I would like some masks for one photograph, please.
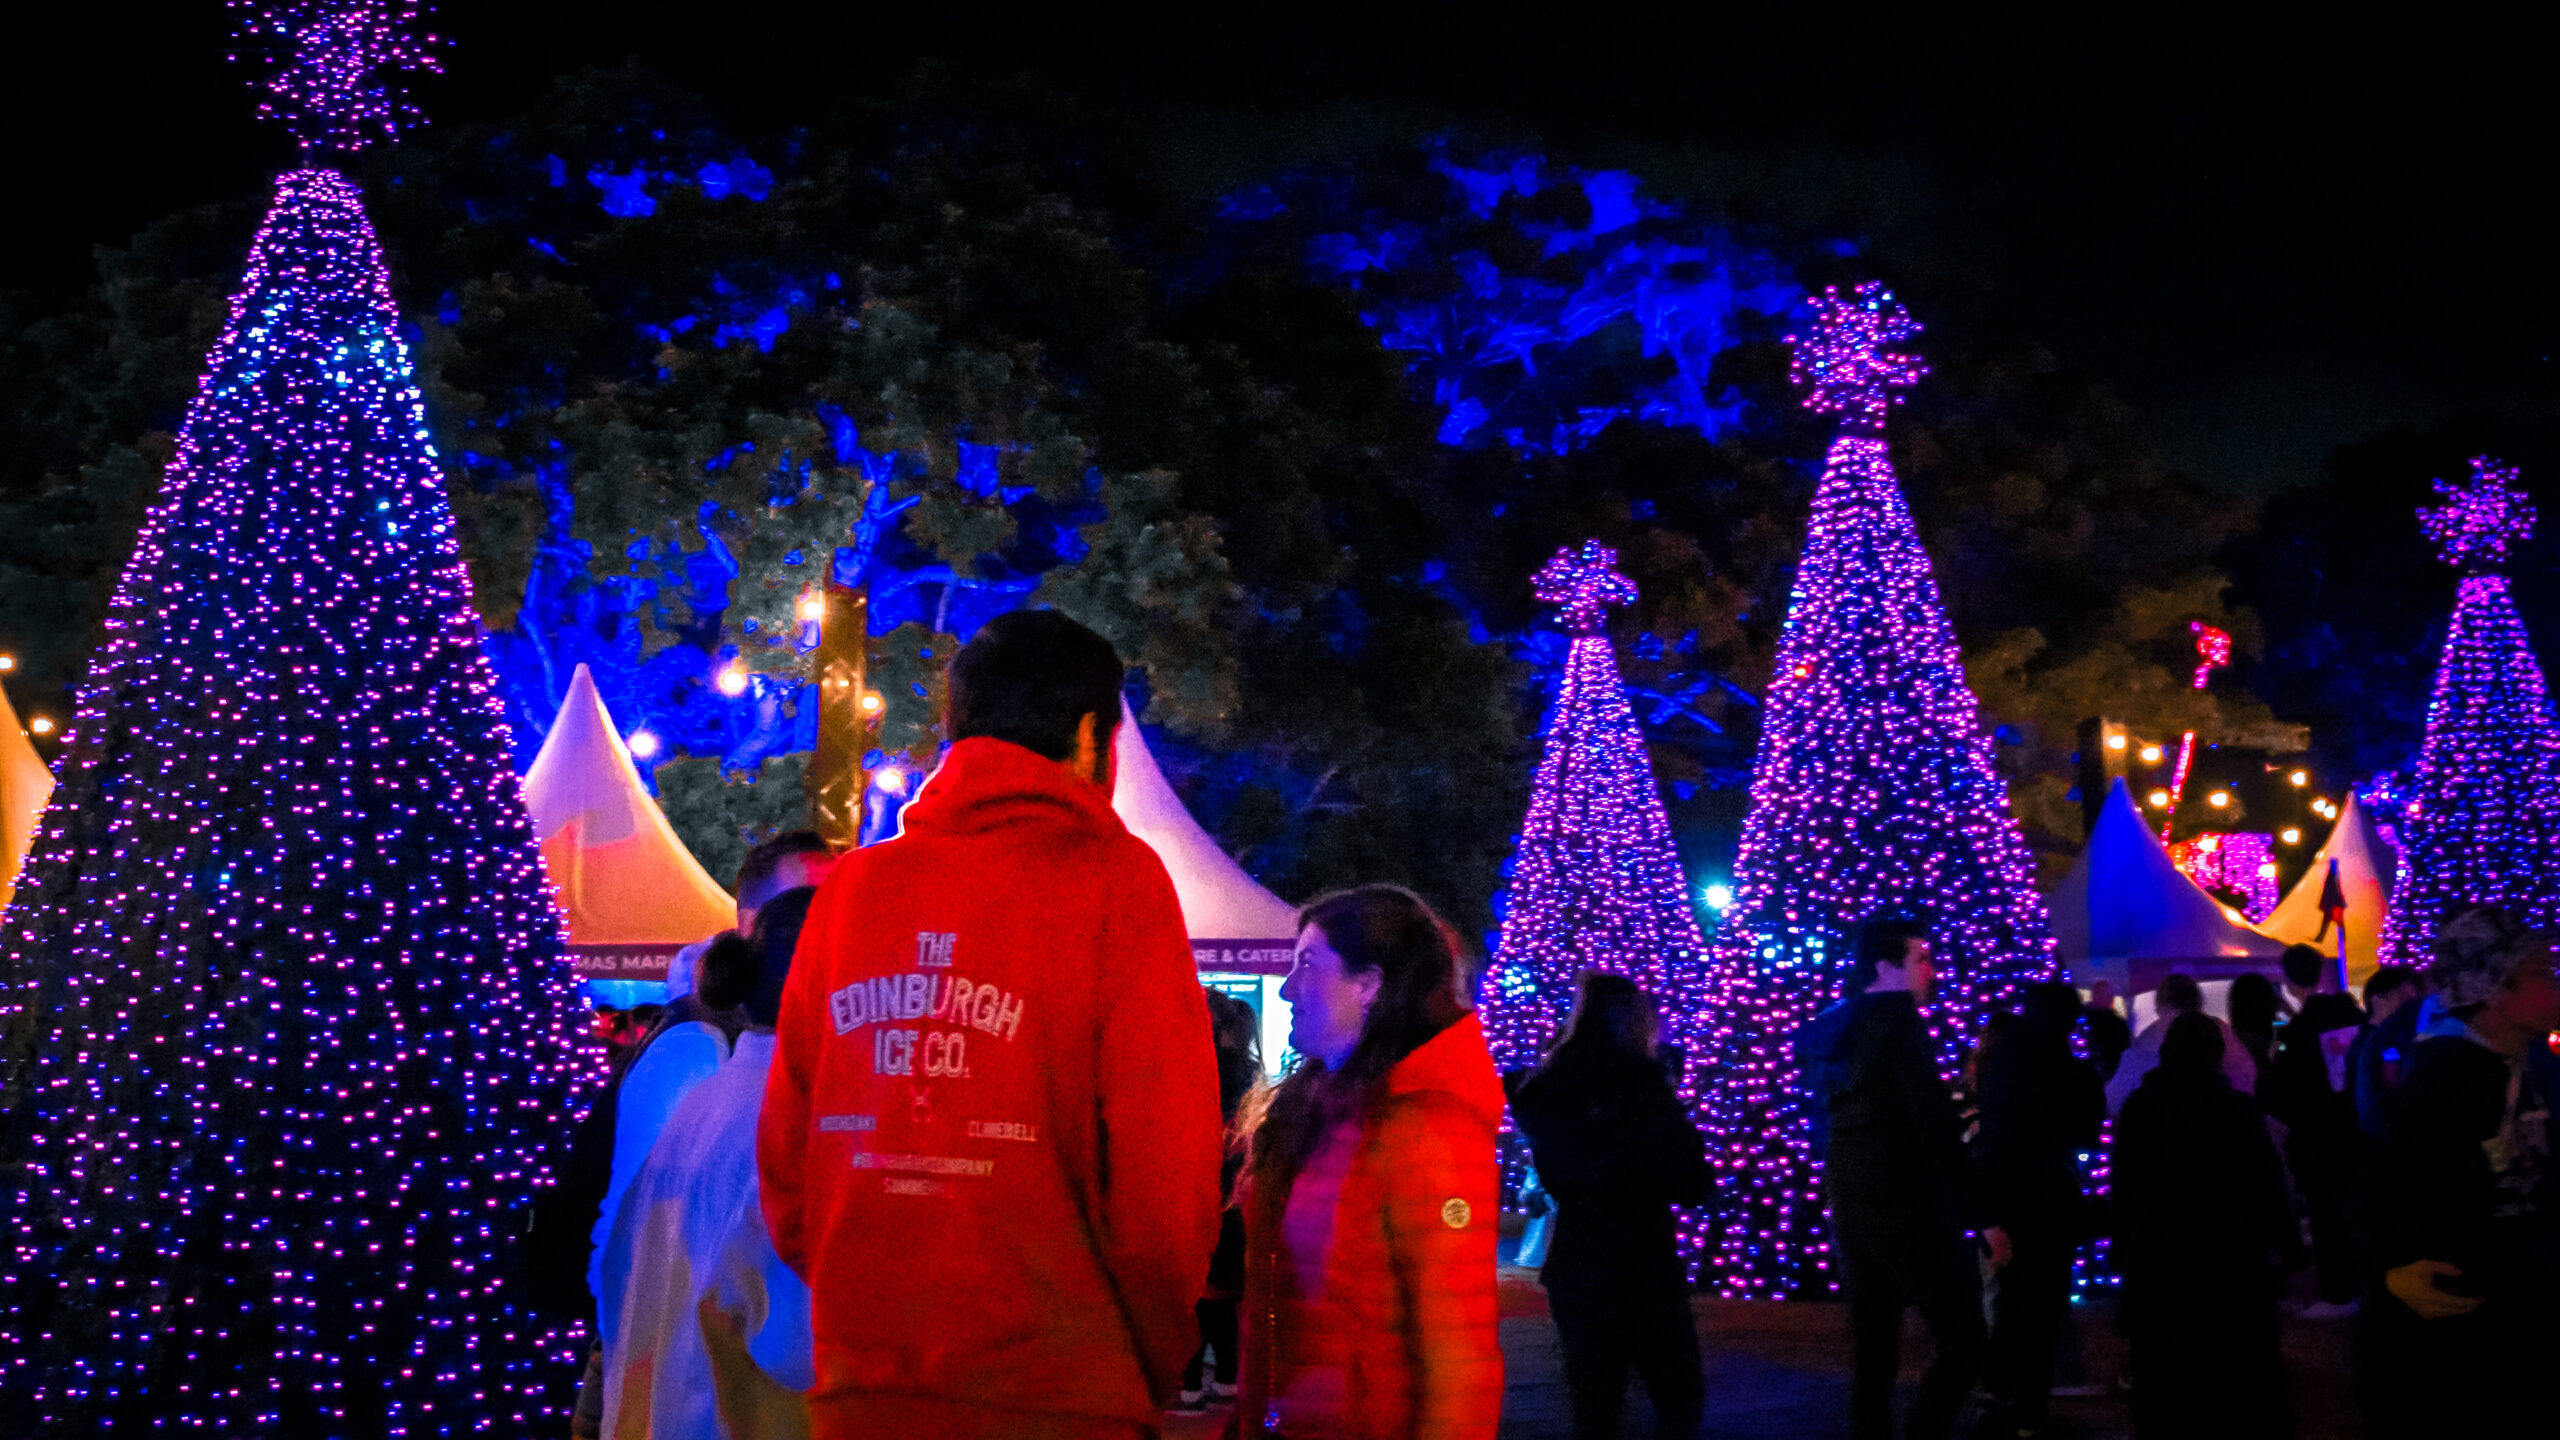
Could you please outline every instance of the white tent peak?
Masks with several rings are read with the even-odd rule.
[[[0,687],[0,909],[4,909],[13,895],[20,870],[32,846],[38,822],[55,786],[54,776],[27,737],[3,687]]]
[[[2317,943],[2328,953],[2336,953],[2336,932],[2322,940],[2320,902],[2332,863],[2336,863],[2346,903],[2346,957],[2349,982],[2360,986],[2379,965],[2379,941],[2394,878],[2390,856],[2359,796],[2350,791],[2329,837],[2295,886],[2258,927],[2267,934],[2288,943]]]
[[[1156,851],[1172,879],[1196,951],[1205,942],[1287,947],[1297,936],[1296,909],[1253,879],[1194,819],[1158,768],[1125,697],[1114,747],[1116,774],[1111,805],[1130,831]]]
[[[567,912],[572,945],[684,945],[734,925],[734,903],[686,849],[645,787],[584,663],[575,670],[562,706],[523,783],[524,797],[551,879]]]
[[[2155,988],[2160,975],[2183,969],[2207,979],[2258,969],[2282,954],[2285,945],[2240,920],[2175,866],[2161,840],[2135,806],[2123,781],[2118,779],[2102,805],[2082,855],[2050,897],[2058,954],[2082,985],[2106,978],[2127,996]]]

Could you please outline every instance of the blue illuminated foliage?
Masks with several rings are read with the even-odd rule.
[[[1365,206],[1336,179],[1305,177],[1271,186],[1260,204],[1234,204],[1231,213],[1252,218],[1312,206],[1345,225],[1313,237],[1310,267],[1359,293],[1362,316],[1387,348],[1406,357],[1416,384],[1443,415],[1438,437],[1451,445],[1488,442],[1557,454],[1579,449],[1613,422],[1636,418],[1716,436],[1739,420],[1741,402],[1723,393],[1711,376],[1715,357],[1745,338],[1750,317],[1787,311],[1797,299],[1793,280],[1768,256],[1642,193],[1637,177],[1623,172],[1577,170],[1534,155],[1470,162],[1444,147],[1432,156],[1430,169],[1449,184],[1455,204],[1427,214],[1399,214]]]
[[[1210,276],[1205,282],[1176,262],[1160,279],[1174,290],[1214,283],[1220,256],[1279,228],[1307,238],[1294,249],[1300,281],[1349,291],[1357,312],[1386,350],[1408,362],[1408,388],[1441,413],[1443,438],[1454,446],[1570,457],[1619,420],[1708,436],[1729,432],[1746,402],[1710,375],[1716,358],[1796,298],[1780,265],[1719,229],[1645,193],[1635,176],[1579,170],[1535,156],[1471,159],[1448,146],[1434,147],[1427,200],[1380,194],[1350,170],[1287,176],[1255,192],[1230,196],[1205,247]],[[722,696],[708,679],[721,661],[717,635],[737,629],[722,587],[739,583],[734,558],[710,539],[680,537],[681,553],[662,539],[630,581],[579,580],[596,568],[568,538],[580,517],[557,507],[516,627],[490,639],[511,715],[532,728],[546,724],[567,674],[580,659],[591,667],[617,714],[665,743],[659,758],[717,754],[726,767],[752,771],[761,761],[808,745],[806,691],[768,672],[745,695]],[[839,551],[837,575],[872,586],[875,635],[908,624],[962,634],[1086,554],[1079,530],[1102,516],[1097,476],[1081,500],[1055,502],[1004,478],[1005,454],[955,435],[948,483],[955,495],[1011,514],[1015,537],[991,561],[957,570],[891,517]],[[653,281],[612,318],[655,345],[752,345],[762,354],[805,341],[793,338],[813,317],[829,316],[842,276],[812,258],[726,257],[690,292]],[[675,141],[628,124],[594,152],[539,153],[530,162],[535,177],[589,177],[573,187],[590,225],[666,225],[672,212],[611,218],[602,209],[695,186],[707,200],[782,196],[806,179],[788,149],[769,172],[715,134],[669,126]],[[1712,671],[1692,631],[1654,641],[1629,679],[1643,720],[1679,745],[1728,747],[1718,734],[1733,706],[1751,698]],[[833,434],[831,463],[863,465],[901,504],[913,504],[923,456],[907,451],[864,452],[851,417],[820,408]],[[1533,627],[1505,635],[1546,688],[1561,676],[1562,648]],[[1734,784],[1740,755],[1688,769],[1672,783],[1683,797],[1702,784]],[[1429,583],[1473,620],[1484,602],[1444,577]],[[1282,793],[1315,777],[1260,776]],[[1208,755],[1185,757],[1199,774],[1220,764]],[[563,221],[527,216],[557,239]],[[1560,470],[1545,483],[1570,488],[1573,476]]]
[[[566,1399],[568,1341],[515,1306],[506,1284],[514,1233],[581,1074],[581,1021],[475,623],[442,476],[372,230],[354,185],[331,169],[285,174],[120,585],[62,752],[61,783],[0,936],[1,1147],[0,1398],[12,1434],[176,1433],[365,1436],[531,1433]]]

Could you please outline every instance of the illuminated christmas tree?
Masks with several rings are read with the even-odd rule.
[[[2414,797],[2401,824],[2401,861],[2380,947],[2385,962],[2425,963],[2441,920],[2464,903],[2498,903],[2536,927],[2560,923],[2560,735],[2547,686],[2501,569],[2510,546],[2529,538],[2536,514],[2517,484],[2518,470],[2476,457],[2468,481],[2436,483],[2445,505],[2419,511],[2425,534],[2461,576],[2415,772]]]
[[[351,181],[311,162],[283,175],[120,586],[62,749],[61,778],[0,940],[0,1409],[16,1437],[144,1432],[351,1437],[535,1433],[563,1406],[569,1346],[513,1306],[503,1280],[540,1157],[564,1127],[580,1021],[474,618],[451,515],[375,237]],[[250,35],[285,52],[269,108],[296,121],[307,153],[386,133],[401,112],[377,76],[417,57],[397,14],[359,2],[252,18]]]
[[[1534,579],[1536,597],[1558,607],[1571,639],[1516,853],[1510,892],[1483,1008],[1496,1065],[1506,1069],[1537,1064],[1571,1009],[1580,973],[1594,969],[1625,975],[1651,994],[1675,1024],[1685,1017],[1703,945],[1640,731],[1625,696],[1604,624],[1606,608],[1633,603],[1636,586],[1615,568],[1615,552],[1595,541],[1560,551]]]
[[[1926,373],[1917,357],[1888,350],[1918,329],[1887,291],[1868,285],[1812,298],[1817,317],[1805,337],[1789,337],[1808,408],[1842,417],[1813,504],[1810,531],[1779,647],[1735,870],[1735,898],[1708,960],[1715,1005],[1698,1026],[1710,1081],[1702,1116],[1718,1178],[1717,1216],[1698,1236],[1706,1277],[1725,1295],[1778,1296],[1821,1291],[1831,1283],[1821,1196],[1790,1038],[1844,989],[1851,929],[1880,913],[1908,913],[1927,922],[1939,975],[1934,1020],[1949,1035],[2053,967],[2047,918],[1931,569],[1896,481],[1883,432],[1895,391]]]

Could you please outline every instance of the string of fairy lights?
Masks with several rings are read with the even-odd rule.
[[[582,1016],[560,955],[561,921],[539,865],[382,254],[353,183],[315,164],[282,175],[112,605],[61,747],[58,781],[0,940],[0,1376],[12,1435],[161,1433],[398,1436],[531,1433],[557,1414],[572,1373],[567,1339],[516,1308],[506,1289],[515,1229],[580,1079]],[[379,28],[415,11],[358,2],[268,9],[308,29],[281,83],[303,142],[340,147],[384,132],[400,110],[373,69],[403,53]]]
[[[8,1137],[26,1159],[0,1190],[10,1240],[0,1257],[0,1395],[41,1425],[102,1430],[335,1426],[388,1435],[467,1433],[555,1404],[560,1346],[502,1299],[507,1236],[568,1105],[580,1018],[558,955],[560,920],[539,867],[477,635],[445,495],[375,241],[352,183],[330,169],[285,174],[117,596],[64,746],[60,781],[5,928]]]
[[[1791,341],[1808,408],[1843,417],[1826,459],[1768,693],[1729,909],[1711,950],[1707,986],[1716,999],[1697,1022],[1711,1083],[1699,1107],[1719,1185],[1716,1211],[1693,1222],[1688,1238],[1701,1257],[1701,1281],[1729,1296],[1772,1297],[1818,1292],[1831,1284],[1824,1210],[1790,1038],[1843,990],[1849,930],[1886,911],[1925,919],[1939,971],[1936,1023],[1950,1040],[2011,1000],[2022,983],[2056,973],[2047,918],[1929,562],[1899,488],[1882,430],[1895,395],[1927,372],[1918,357],[1886,350],[1919,330],[1887,290],[1872,284],[1812,297],[1814,323]]]
[[[2402,862],[2380,942],[2384,961],[2423,964],[2442,918],[2463,903],[2499,903],[2536,927],[2560,923],[2560,737],[2549,690],[2503,572],[2510,548],[2530,538],[2536,517],[2515,469],[2481,455],[2465,479],[2435,483],[2443,505],[2419,510],[2423,533],[2462,575],[2431,697],[2410,800],[2399,825]]]
[[[1628,703],[1605,625],[1606,611],[1636,601],[1637,587],[1616,568],[1616,551],[1595,541],[1560,550],[1533,579],[1536,598],[1557,607],[1570,641],[1515,855],[1509,898],[1482,1008],[1496,1064],[1506,1069],[1536,1065],[1570,1013],[1580,973],[1598,969],[1632,978],[1678,1025],[1694,1008],[1692,991],[1704,944],[1636,717]]]

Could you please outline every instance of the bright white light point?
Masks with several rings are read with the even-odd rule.
[[[0,654],[0,674],[15,670],[17,664],[15,657],[10,655]]]
[[[651,732],[644,729],[633,732],[628,740],[629,749],[634,756],[643,759],[654,757],[660,751],[660,740]]]
[[[748,672],[742,666],[732,665],[720,671],[716,681],[716,687],[722,694],[733,697],[741,695],[747,690],[749,682]]]
[[[55,727],[54,723],[50,718],[42,716],[35,716],[29,722],[29,728],[34,734],[43,735],[52,733]]]
[[[2162,757],[2161,747],[2154,745],[2147,745],[2140,752],[2140,758],[2147,764],[2157,764]]]
[[[1729,885],[1720,882],[1710,884],[1704,888],[1703,899],[1708,907],[1719,912],[1726,911],[1734,902],[1734,893]]]
[[[2208,803],[2217,808],[2225,807],[2229,804],[2231,798],[2228,792],[2217,790],[2208,795]]]
[[[797,616],[803,623],[815,623],[823,619],[825,611],[825,603],[823,597],[815,593],[802,595],[797,606]]]
[[[2307,786],[2310,777],[2306,770],[2294,770],[2289,776],[2290,783],[2297,787]]]
[[[875,774],[873,784],[885,793],[895,795],[904,793],[907,785],[907,777],[905,771],[899,767],[892,766],[884,768]]]
[[[879,695],[875,693],[866,692],[861,698],[859,704],[861,710],[865,713],[876,713],[881,710],[884,703]]]
[[[2277,867],[2271,862],[2261,864],[2258,868],[2258,874],[2260,878],[2273,879],[2278,875]]]
[[[2301,843],[2302,835],[2301,829],[2293,827],[2288,827],[2280,832],[2280,840],[2289,845]]]
[[[2123,734],[2113,734],[2106,737],[2106,745],[2108,749],[2121,751],[2127,748],[2128,740]]]
[[[2155,808],[2164,808],[2168,805],[2170,797],[2166,789],[2156,789],[2149,794],[2149,803]]]

